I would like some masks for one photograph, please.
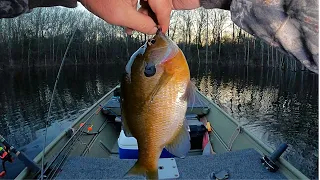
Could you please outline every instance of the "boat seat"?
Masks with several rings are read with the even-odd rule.
[[[272,173],[268,171],[261,165],[260,158],[261,155],[253,149],[245,149],[247,150],[236,151],[212,155],[206,155],[188,156],[184,159],[176,158],[176,162],[179,173],[179,179],[209,179],[210,174],[225,171],[229,173],[229,179],[287,179],[284,175],[279,172]],[[125,174],[134,164],[137,160],[129,159],[103,158],[77,157],[73,157],[68,159],[56,179],[123,179]],[[127,179],[145,179],[142,177],[131,177]]]

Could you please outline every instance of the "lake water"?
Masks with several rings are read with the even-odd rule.
[[[289,143],[289,147],[284,156],[290,162],[310,178],[317,178],[318,168],[318,75],[306,72],[286,72],[275,69],[267,69],[240,67],[220,67],[214,64],[204,65],[190,65],[192,77],[198,87],[206,96],[210,98],[266,144],[274,149],[283,142]],[[0,122],[1,134],[11,143],[20,150],[26,153],[29,157],[33,158],[42,150],[45,122],[51,94],[58,68],[48,68],[47,69],[0,71]],[[74,120],[97,100],[119,83],[119,79],[124,65],[104,65],[102,66],[64,67],[58,85],[50,118],[51,122],[48,131],[48,142],[52,141],[58,134],[71,124]],[[12,164],[7,164],[8,174],[5,178],[13,178],[20,172],[23,167],[22,163],[17,160]]]

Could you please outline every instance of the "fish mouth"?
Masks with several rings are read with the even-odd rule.
[[[156,36],[159,36],[163,39],[168,43],[170,42],[166,35],[162,32],[162,28],[160,27],[158,27],[158,29],[156,33]]]
[[[165,41],[168,45],[168,46],[172,46],[174,44],[176,43],[173,43],[171,39],[168,38],[170,37],[168,37],[162,32],[162,28],[160,27],[158,27],[158,29],[156,33],[156,36],[158,36]]]
[[[156,35],[163,35],[162,30],[161,26],[160,28],[159,26],[158,29],[156,33]]]
[[[167,36],[162,31],[161,27],[158,27],[156,34],[153,38],[154,39],[158,39],[155,43],[156,47],[153,47],[149,49],[148,54],[149,54],[148,58],[150,58],[153,63],[149,63],[145,64],[144,71],[143,69],[145,77],[151,77],[155,75],[157,70],[158,66],[166,62],[171,60],[174,56],[175,57],[179,50],[179,47]],[[160,40],[160,44],[156,44],[158,40]],[[147,48],[151,47],[152,46],[148,46]],[[160,46],[160,47],[157,46],[161,45]]]

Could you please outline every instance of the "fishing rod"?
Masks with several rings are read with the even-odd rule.
[[[10,154],[11,152],[15,154],[18,159],[22,161],[25,165],[27,167],[33,172],[39,172],[41,169],[37,164],[22,152],[17,150],[16,148],[10,145],[8,141],[6,141],[6,140],[1,134],[0,137],[0,142],[10,150]]]
[[[47,132],[49,120],[51,114],[52,106],[56,89],[60,76],[66,57],[67,54],[72,41],[74,37],[75,33],[77,29],[72,33],[72,36],[71,36],[67,47],[61,63],[59,69],[55,82],[53,90],[51,96],[48,112],[46,121],[45,122],[45,130],[44,141],[42,151],[41,167],[40,171],[41,169],[40,179],[43,180],[44,176],[44,164],[45,150],[47,139]]]

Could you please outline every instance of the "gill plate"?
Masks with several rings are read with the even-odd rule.
[[[130,59],[126,65],[125,70],[129,79],[130,83],[131,81],[131,68],[134,61],[138,55],[143,55],[145,53],[147,46],[147,42],[137,50],[130,58]]]

